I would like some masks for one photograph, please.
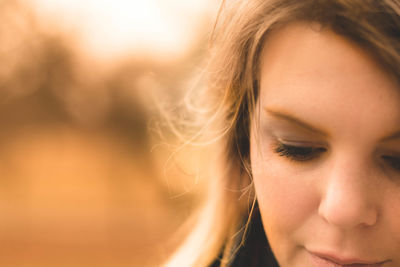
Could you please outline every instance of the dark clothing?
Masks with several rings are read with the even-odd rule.
[[[235,257],[230,267],[279,267],[279,266],[271,250],[264,231],[259,210],[256,206],[251,221],[249,230],[243,247],[240,248]],[[220,267],[220,260],[216,260],[210,267]]]

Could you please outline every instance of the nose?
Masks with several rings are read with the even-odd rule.
[[[325,181],[321,201],[318,210],[319,215],[330,224],[345,229],[350,229],[359,226],[372,226],[376,224],[378,217],[377,201],[374,200],[374,190],[378,190],[374,185],[372,175],[368,170],[368,166],[361,164],[350,164],[350,160],[346,162],[334,164],[330,169]]]

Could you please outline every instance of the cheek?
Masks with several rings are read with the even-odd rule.
[[[398,187],[397,190],[393,190],[384,197],[383,198],[386,204],[387,209],[384,209],[386,224],[386,232],[384,236],[385,237],[389,236],[390,240],[391,241],[387,243],[395,243],[389,247],[393,249],[397,254],[400,248],[400,190]]]
[[[317,214],[318,200],[319,199],[314,179],[306,174],[299,171],[289,164],[284,162],[288,160],[278,156],[266,153],[263,157],[253,149],[251,157],[254,184],[264,226],[268,239],[277,259],[281,263],[289,263],[291,258],[295,257],[299,247],[298,247],[307,236],[305,229],[309,219]]]

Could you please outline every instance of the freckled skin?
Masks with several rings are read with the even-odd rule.
[[[311,25],[298,23],[289,25],[271,34],[265,45],[261,60],[260,95],[258,103],[262,107],[252,120],[251,151],[251,161],[255,187],[265,230],[275,256],[282,267],[296,267],[313,266],[309,252],[329,253],[345,259],[354,258],[372,262],[385,261],[384,267],[400,266],[400,176],[400,172],[382,158],[387,155],[400,154],[400,139],[382,142],[382,138],[393,132],[400,130],[400,98],[398,84],[382,70],[369,54],[350,41],[328,30],[317,31]],[[274,143],[286,138],[324,148],[324,153],[308,161],[296,161],[273,152]],[[271,116],[264,112],[266,108],[290,114],[327,133],[325,137],[304,133],[289,122],[282,126]],[[260,131],[270,126],[272,130]]]

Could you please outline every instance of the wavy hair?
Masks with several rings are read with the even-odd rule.
[[[215,159],[210,159],[214,164],[213,172],[206,200],[197,213],[195,224],[185,240],[165,265],[169,267],[184,266],[208,266],[220,256],[221,266],[230,266],[235,258],[235,254],[245,241],[250,218],[256,204],[256,199],[252,186],[249,146],[250,122],[257,101],[260,55],[270,32],[290,23],[303,22],[318,25],[317,29],[328,29],[355,43],[373,56],[383,69],[399,81],[400,73],[400,1],[395,0],[228,0],[222,2],[218,17],[211,39],[210,60],[205,73],[207,85],[195,100],[202,109],[193,109],[197,112],[201,111],[202,115],[195,116],[201,126],[199,131],[185,140],[186,144],[198,143],[214,143],[218,148]],[[246,194],[248,198],[243,201],[242,194]]]

